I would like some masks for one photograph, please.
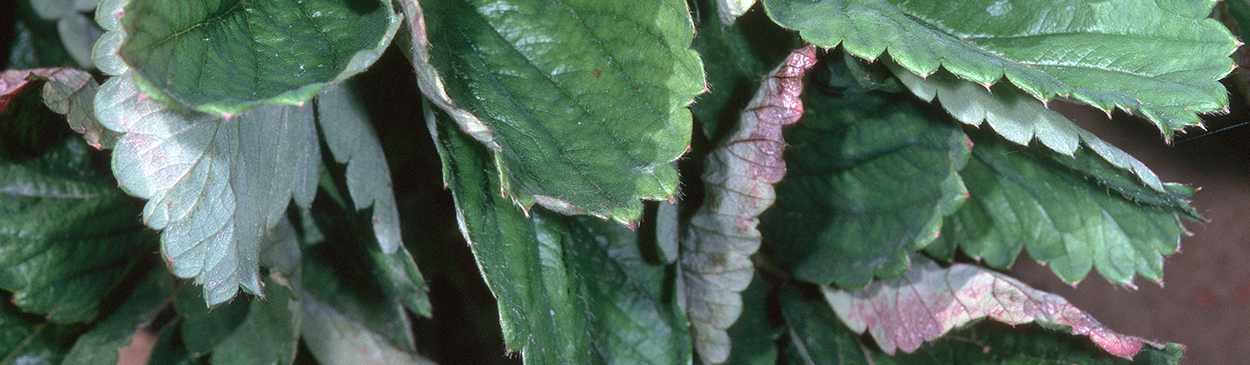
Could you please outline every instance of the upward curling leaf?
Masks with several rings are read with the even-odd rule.
[[[370,0],[278,0],[274,1],[216,0],[171,1],[135,0],[125,6],[121,23],[128,35],[120,44],[120,57],[134,70],[141,90],[170,104],[176,103],[193,109],[223,115],[232,115],[265,103],[296,104],[306,101],[326,86],[360,72],[381,55],[402,22],[388,1]]]
[[[771,17],[783,26],[799,30],[803,38],[823,47],[843,46],[850,54],[869,59],[879,58],[888,48],[890,56],[909,71],[922,75],[934,74],[940,65],[958,76],[988,86],[1004,77],[1036,98],[1048,100],[1058,97],[1074,99],[1107,111],[1117,108],[1142,115],[1156,124],[1165,135],[1201,122],[1195,113],[1215,112],[1227,109],[1227,92],[1218,81],[1234,68],[1228,56],[1237,46],[1237,42],[1219,22],[1206,18],[1216,1],[1160,0],[1135,0],[1115,1],[1071,0],[1060,3],[1041,1],[977,0],[973,1],[831,0],[816,2],[787,0],[763,0]]]

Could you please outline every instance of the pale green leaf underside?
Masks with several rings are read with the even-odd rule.
[[[1118,334],[1104,327],[1091,317],[1057,295],[1037,290],[1003,274],[965,264],[956,264],[944,269],[931,260],[923,259],[917,261],[904,276],[875,283],[862,290],[844,291],[822,286],[827,301],[844,324],[856,333],[868,332],[883,351],[892,356],[897,348],[908,353],[916,351],[924,342],[933,340],[952,330],[984,318],[989,318],[1012,325],[1035,322],[1061,327],[1076,335],[1087,335],[1095,344],[1114,355],[1131,359],[1147,344],[1159,349],[1164,346],[1135,337]]]
[[[891,57],[908,70],[921,75],[932,75],[940,66],[961,77],[987,86],[1005,78],[1035,97],[1046,101],[1058,97],[1080,101],[1105,110],[1119,108],[1152,120],[1167,135],[1186,126],[1200,124],[1196,113],[1223,111],[1228,104],[1227,93],[1218,80],[1232,70],[1233,62],[1228,57],[1238,43],[1219,22],[1205,18],[1216,1],[1165,0],[1090,1],[1082,0],[1031,2],[1003,0],[950,1],[842,0],[807,2],[789,0],[764,0],[767,11],[779,24],[800,31],[804,39],[824,47],[842,46],[856,56],[875,60],[888,50]]]
[[[421,1],[429,43],[438,45],[429,49],[430,63],[440,74],[447,96],[485,123],[499,148],[494,161],[504,181],[503,192],[526,208],[536,203],[563,213],[607,216],[622,222],[636,221],[642,213],[641,199],[665,199],[677,192],[678,174],[668,163],[686,152],[691,131],[691,116],[686,107],[703,88],[701,63],[696,52],[688,49],[692,38],[692,24],[684,2],[672,0],[632,2],[604,1],[567,1],[555,6],[524,1],[429,1]],[[484,131],[467,131],[482,139]]]
[[[111,129],[125,133],[112,154],[114,173],[122,187],[133,195],[148,200],[143,213],[145,224],[161,231],[161,248],[173,272],[180,277],[193,278],[204,286],[209,304],[216,304],[232,298],[240,285],[255,293],[260,293],[258,258],[262,236],[278,223],[292,197],[302,207],[310,206],[316,187],[320,159],[312,107],[268,105],[228,119],[205,113],[181,110],[155,102],[139,91],[131,74],[127,73],[111,79],[99,90],[95,104],[101,123]]]
[[[67,365],[115,365],[118,360],[117,350],[129,344],[136,330],[142,325],[152,320],[160,309],[165,306],[174,293],[174,282],[164,270],[151,270],[135,287],[132,293],[109,317],[95,324],[95,327],[78,337],[62,364]]]
[[[989,89],[970,81],[961,80],[947,73],[941,72],[923,78],[902,68],[893,62],[885,61],[898,79],[920,98],[931,102],[938,98],[943,108],[962,123],[978,126],[984,121],[1000,136],[1019,145],[1028,145],[1035,139],[1053,151],[1070,156],[1076,152],[1082,142],[1102,158],[1120,168],[1130,171],[1145,185],[1158,192],[1164,192],[1164,185],[1155,174],[1139,161],[1125,152],[1103,141],[1093,134],[1081,128],[1066,117],[1009,85],[998,84]]]
[[[356,210],[372,207],[374,233],[384,253],[392,254],[402,245],[398,212],[391,187],[390,172],[378,138],[366,114],[359,94],[343,85],[335,85],[326,88],[317,100],[318,121],[329,148],[339,163],[347,164],[346,183]]]
[[[961,172],[970,193],[969,201],[949,219],[942,236],[948,245],[957,245],[970,256],[983,259],[990,266],[1004,268],[1010,265],[1023,247],[1028,249],[1030,256],[1049,267],[1059,278],[1070,283],[1080,282],[1093,267],[1108,281],[1130,285],[1136,273],[1155,281],[1161,280],[1163,272],[1162,255],[1176,252],[1183,230],[1177,213],[1188,213],[1188,205],[1155,205],[1117,193],[1118,188],[1097,183],[1114,180],[1096,176],[1091,177],[1046,160],[1044,151],[1012,149],[1004,141],[977,139],[973,157]],[[1075,158],[1098,159],[1083,150]]]
[[[120,57],[135,70],[141,89],[165,102],[222,115],[232,115],[265,103],[298,104],[312,98],[321,88],[362,71],[382,54],[402,22],[402,16],[395,13],[389,1],[367,0],[291,0],[257,1],[236,0],[214,1],[205,0],[175,1],[134,0],[126,5],[121,22],[127,35],[120,42]]]

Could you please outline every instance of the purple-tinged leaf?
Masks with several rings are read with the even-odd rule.
[[[726,331],[738,318],[742,310],[741,292],[749,285],[755,271],[749,257],[758,250],[762,238],[757,228],[759,214],[772,205],[775,195],[772,185],[785,176],[784,147],[781,126],[796,122],[804,112],[799,94],[803,88],[803,77],[806,71],[815,64],[815,47],[809,45],[794,52],[765,80],[742,114],[738,128],[728,140],[709,155],[703,179],[708,188],[705,203],[692,219],[686,236],[682,241],[681,265],[687,313],[690,319],[696,347],[704,363],[715,364],[724,362],[729,355],[731,344]]]
[[[1132,336],[1123,335],[1110,330],[1060,296],[1034,289],[1011,277],[971,265],[956,264],[944,269],[931,260],[915,260],[909,271],[902,277],[877,282],[861,290],[845,291],[823,287],[826,298],[843,323],[859,334],[867,330],[886,353],[893,355],[897,348],[909,353],[918,349],[923,342],[933,340],[954,329],[986,317],[1009,324],[1037,323],[1050,327],[1058,326],[1078,335],[1088,335],[1096,345],[1117,356],[1132,359],[1146,344],[1162,349],[1163,345]]]

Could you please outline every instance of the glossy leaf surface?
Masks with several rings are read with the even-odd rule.
[[[1022,2],[993,0],[961,1],[841,0],[813,2],[789,0],[764,0],[767,11],[781,25],[798,30],[806,40],[825,47],[841,46],[854,55],[869,59],[880,58],[885,51],[903,67],[919,75],[932,75],[940,66],[961,77],[987,86],[1005,78],[1038,99],[1049,100],[1058,97],[1084,102],[1104,110],[1122,109],[1149,119],[1166,135],[1184,127],[1201,123],[1196,114],[1226,110],[1228,103],[1227,93],[1218,81],[1231,71],[1234,63],[1227,57],[1238,45],[1225,27],[1207,17],[1216,1],[1164,1],[1142,0],[1107,2],[1102,1]]]
[[[325,86],[360,72],[379,58],[402,22],[388,2],[373,0],[288,0],[255,2],[242,0],[213,1],[205,0],[181,1],[131,0],[125,7],[121,22],[127,36],[120,42],[119,55],[135,72],[141,89],[164,102],[221,115],[232,115],[265,103],[295,104],[307,101]]]
[[[1078,283],[1095,267],[1105,279],[1130,286],[1135,275],[1139,274],[1153,281],[1161,281],[1163,272],[1162,255],[1176,252],[1184,230],[1177,215],[1199,218],[1185,200],[1192,191],[1182,187],[1167,185],[1167,193],[1160,193],[1142,185],[1128,172],[1115,167],[1083,148],[1071,157],[1057,156],[1036,148],[1016,148],[993,137],[976,139],[973,157],[962,171],[970,196],[968,203],[951,217],[943,232],[945,242],[934,246],[957,245],[970,256],[983,259],[991,267],[1004,268],[1010,265],[1023,247],[1027,247],[1030,256],[1047,266],[1065,282]]]
[[[896,102],[883,92],[850,91],[839,96],[825,94],[814,88],[805,94],[806,113],[797,124],[786,131],[786,163],[791,167],[787,177],[776,186],[778,203],[761,217],[761,228],[766,242],[797,279],[814,283],[830,283],[849,288],[863,287],[874,277],[888,278],[902,274],[908,267],[907,253],[924,247],[937,237],[944,215],[953,211],[965,198],[966,190],[957,172],[963,165],[970,151],[968,139],[958,127],[928,115],[910,103]],[[849,72],[849,68],[841,68],[839,72]]]
[[[554,6],[526,1],[455,1],[434,0],[421,2],[428,42],[442,46],[429,48],[429,63],[440,74],[446,94],[483,123],[489,131],[468,130],[478,139],[488,134],[499,147],[492,160],[503,181],[502,191],[526,209],[536,203],[560,213],[606,216],[621,222],[636,222],[643,212],[640,199],[659,200],[673,196],[678,186],[676,171],[668,164],[686,152],[691,132],[690,101],[703,89],[702,68],[697,53],[688,49],[692,36],[692,24],[684,1],[671,0],[631,2],[573,1]]]

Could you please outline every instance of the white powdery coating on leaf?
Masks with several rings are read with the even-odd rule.
[[[781,126],[796,122],[804,111],[800,97],[804,72],[815,63],[815,47],[810,45],[794,52],[766,79],[743,113],[738,128],[725,144],[715,149],[709,156],[703,180],[708,188],[704,205],[691,220],[690,228],[682,241],[681,266],[687,313],[690,319],[696,347],[704,363],[714,364],[723,363],[729,356],[731,344],[726,331],[738,318],[742,310],[741,292],[749,285],[755,271],[749,257],[760,248],[761,236],[757,229],[758,215],[772,205],[775,195],[772,185],[785,175]]]
[[[858,334],[867,330],[885,353],[893,355],[897,348],[909,353],[918,349],[924,341],[936,339],[951,330],[981,318],[988,317],[1011,325],[1035,322],[1061,325],[1078,335],[1087,335],[1100,347],[1117,356],[1130,359],[1139,352],[1144,343],[1162,349],[1162,345],[1111,331],[1058,295],[1034,289],[1008,276],[970,265],[956,264],[944,269],[931,260],[918,260],[904,276],[875,283],[861,290],[845,291],[823,287],[826,298],[843,323]]]

